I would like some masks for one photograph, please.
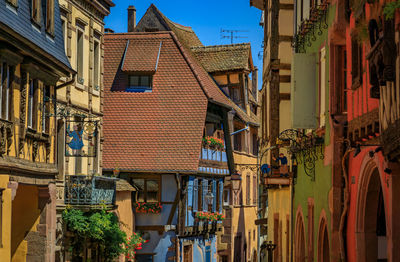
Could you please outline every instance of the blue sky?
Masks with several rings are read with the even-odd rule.
[[[234,39],[234,43],[250,42],[252,47],[253,62],[259,69],[258,80],[260,89],[262,80],[261,74],[262,68],[262,60],[258,58],[258,54],[262,51],[263,30],[259,24],[261,16],[261,11],[249,5],[249,0],[203,0],[201,1],[193,0],[113,0],[116,6],[111,9],[111,14],[105,20],[105,27],[113,29],[116,32],[127,32],[127,9],[129,5],[135,5],[137,12],[137,23],[151,4],[155,4],[158,9],[172,21],[187,26],[191,26],[198,36],[204,45],[208,45],[231,44],[231,39],[221,39],[221,29],[232,30],[243,30],[247,32],[239,32],[237,36],[248,37]]]

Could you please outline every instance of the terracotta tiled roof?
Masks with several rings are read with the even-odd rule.
[[[187,47],[198,46],[203,46],[203,45],[191,27],[187,26],[184,26],[177,23],[173,22],[169,19],[162,13],[159,11],[157,7],[153,4],[151,4],[150,8],[153,8],[164,20],[168,26],[169,30],[173,31],[182,43],[183,45]]]
[[[127,41],[125,55],[124,53],[122,68],[123,71],[134,72],[156,72],[157,61],[158,55],[162,45],[162,41],[157,42],[152,40],[145,39],[140,41]]]
[[[230,101],[219,89],[204,70],[180,45],[172,32],[145,33],[105,34],[104,81],[105,92],[104,105],[104,153],[103,160],[105,169],[111,169],[117,166],[122,170],[143,171],[178,172],[197,172],[204,125],[207,110],[208,100],[224,106],[230,108]],[[162,43],[157,70],[153,76],[153,91],[148,93],[136,93],[124,92],[127,82],[127,75],[120,70],[122,60],[126,45],[128,40],[136,45],[141,45],[144,51],[148,42]]]
[[[192,47],[191,50],[196,57],[201,63],[203,65],[207,72],[211,73],[223,71],[240,70],[254,70],[251,60],[251,47],[249,43],[245,43],[243,44],[221,45],[212,46]]]
[[[132,186],[125,180],[123,179],[119,179],[118,181],[117,179],[116,186],[116,191],[136,191],[136,189]]]

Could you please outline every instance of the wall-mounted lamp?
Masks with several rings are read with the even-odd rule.
[[[382,147],[380,145],[374,144],[359,144],[359,143],[355,146],[355,150],[354,155],[353,157],[357,157],[361,152],[361,147],[364,146],[362,147],[371,146],[377,146],[377,148],[373,151],[374,150],[369,151],[369,155],[371,158],[375,155],[373,154],[376,153],[382,150]]]
[[[386,174],[391,174],[392,172],[393,171],[389,168],[385,168],[384,171]]]

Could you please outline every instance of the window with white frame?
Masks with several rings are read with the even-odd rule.
[[[12,84],[14,73],[14,67],[11,66],[4,62],[2,62],[0,66],[0,80],[1,78],[0,87],[0,115],[1,119],[7,120],[11,120],[11,111],[12,97],[11,99],[12,91]]]
[[[77,79],[79,84],[83,84],[84,83],[83,72],[84,72],[83,67],[84,44],[84,30],[81,26],[77,24],[77,32],[76,30],[77,41],[76,56],[77,62],[76,60],[77,66],[76,70],[77,72]]]
[[[46,85],[43,90],[43,100],[42,104],[43,106],[42,115],[42,132],[48,134],[49,134],[50,128],[50,86]]]
[[[67,31],[68,33],[67,28],[67,23],[68,25],[66,18],[63,16],[61,16],[62,30],[64,42],[64,50],[67,55]]]
[[[96,40],[94,42],[94,61],[93,70],[94,78],[94,89],[95,91],[99,91],[100,81],[100,42]]]
[[[37,80],[32,79],[31,78],[29,82],[28,99],[28,105],[27,122],[27,126],[32,129],[36,129],[36,124],[35,126],[36,121],[35,102],[36,95],[36,91],[38,83]]]

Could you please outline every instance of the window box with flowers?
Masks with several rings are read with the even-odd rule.
[[[211,212],[206,212],[198,211],[200,212],[196,212],[195,216],[196,220],[201,221],[205,220],[214,221],[221,221],[225,219],[225,216],[223,214],[216,212],[215,213]]]
[[[214,149],[220,150],[224,149],[224,140],[219,138],[210,136],[207,136],[203,138],[203,144],[211,148],[216,148]]]
[[[162,205],[159,203],[134,203],[133,205],[136,211],[136,213],[145,213],[158,214],[160,213],[162,209]]]

